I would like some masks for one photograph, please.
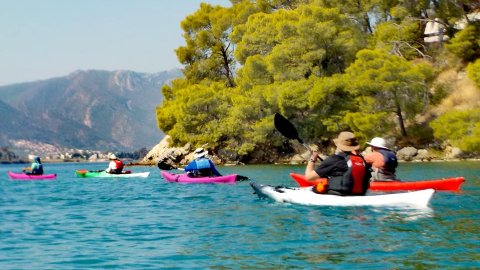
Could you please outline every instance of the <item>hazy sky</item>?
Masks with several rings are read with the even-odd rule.
[[[198,9],[201,1],[215,5],[231,6],[229,0],[0,0],[0,86],[15,83],[46,79],[66,75],[76,70],[96,69],[107,70],[131,70],[141,72],[158,72],[181,66],[173,50],[184,44],[180,23],[185,17]]]

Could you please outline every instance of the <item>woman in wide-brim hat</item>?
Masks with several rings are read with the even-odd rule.
[[[208,155],[208,151],[203,148],[197,148],[194,152],[194,158],[196,159],[200,158],[205,157]]]
[[[202,148],[197,148],[194,152],[194,159],[185,167],[185,171],[192,177],[199,177],[222,176],[215,167],[215,166],[211,160],[207,158],[208,151],[201,147]]]

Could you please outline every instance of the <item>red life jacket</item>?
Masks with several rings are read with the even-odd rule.
[[[349,156],[350,160],[346,162],[349,166],[349,170],[351,170],[351,175],[353,178],[353,182],[352,193],[355,194],[363,194],[364,192],[364,179],[366,171],[366,165],[362,157],[354,155]],[[349,161],[352,164],[348,164]]]
[[[328,177],[328,190],[329,190],[345,195],[364,195],[369,186],[369,181],[368,168],[366,163],[362,157],[357,155],[349,155],[344,153],[338,154],[338,155],[344,158],[348,166],[347,171],[342,175]]]
[[[121,173],[123,171],[124,165],[122,161],[120,160],[114,160],[114,161],[116,165],[116,171],[117,173]]]

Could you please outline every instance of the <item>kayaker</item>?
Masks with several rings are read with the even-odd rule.
[[[108,167],[105,171],[108,173],[115,174],[121,174],[123,170],[124,166],[123,162],[119,159],[117,158],[115,154],[112,153],[108,155],[110,162]]]
[[[208,151],[203,148],[197,148],[194,152],[194,160],[189,163],[185,168],[185,171],[194,177],[217,176],[222,176],[215,167],[214,163],[209,159],[207,157]]]
[[[380,137],[375,137],[369,142],[366,143],[371,146],[372,152],[365,155],[365,159],[367,163],[371,164],[373,171],[372,176],[372,180],[381,181],[393,181],[398,180],[395,174],[396,169],[398,165],[398,162],[396,154],[386,146],[386,140]]]
[[[323,161],[320,165],[315,168],[315,163],[318,157],[318,151],[312,151],[310,159],[307,164],[305,172],[305,176],[307,180],[314,180],[318,178],[327,178],[326,184],[320,184],[313,187],[314,191],[318,193],[324,193],[336,195],[365,195],[369,185],[371,175],[370,168],[361,155],[356,152],[360,147],[355,135],[351,132],[341,132],[333,141],[337,148],[334,155],[330,156]]]
[[[34,156],[33,159],[33,161],[30,167],[28,168],[24,168],[23,171],[24,172],[29,175],[43,175],[43,164],[42,164],[39,156]]]

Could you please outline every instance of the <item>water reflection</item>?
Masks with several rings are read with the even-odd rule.
[[[373,211],[379,215],[381,221],[384,219],[402,221],[414,221],[420,219],[427,218],[431,218],[434,216],[434,212],[432,208],[429,207],[425,208],[389,208],[385,209],[374,208]]]

